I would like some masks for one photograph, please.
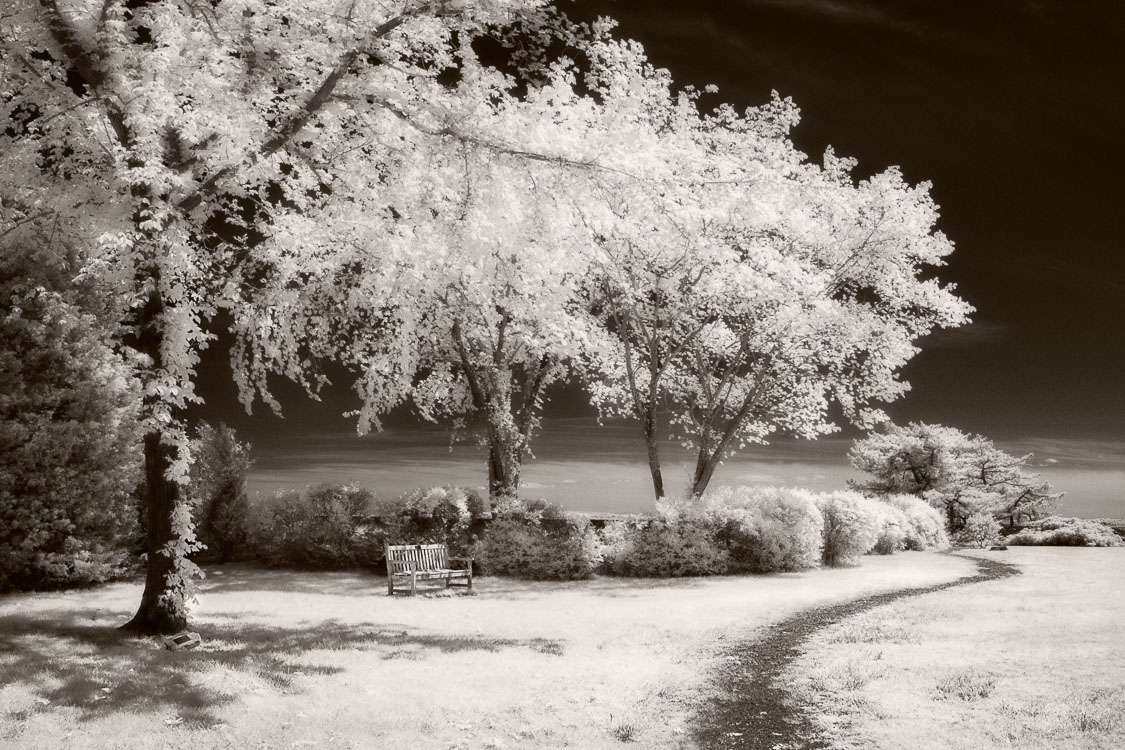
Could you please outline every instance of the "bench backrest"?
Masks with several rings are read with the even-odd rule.
[[[439,570],[448,568],[447,559],[447,546],[443,544],[416,544],[414,545],[385,545],[385,552],[387,561],[416,561],[419,570]]]

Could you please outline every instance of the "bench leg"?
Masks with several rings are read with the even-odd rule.
[[[413,596],[416,594],[416,573],[411,575],[410,595]]]

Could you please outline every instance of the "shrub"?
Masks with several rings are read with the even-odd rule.
[[[1000,523],[991,513],[983,512],[976,512],[969,516],[958,536],[958,541],[964,545],[983,548],[996,543],[999,537]]]
[[[374,505],[372,521],[388,544],[443,543],[449,546],[451,556],[468,555],[474,539],[483,533],[483,520],[491,516],[490,504],[477,491],[467,488],[445,486],[410,491],[394,499],[377,501]]]
[[[906,549],[906,541],[910,526],[909,520],[904,512],[898,508],[886,503],[877,503],[881,520],[879,535],[871,551],[876,554],[887,555]]]
[[[481,539],[473,547],[474,567],[484,574],[507,575],[538,580],[573,580],[590,578],[602,563],[602,542],[585,517],[563,512],[559,507],[541,500],[533,500],[526,503],[512,499],[499,504]]]
[[[823,546],[823,517],[809,491],[795,488],[728,487],[715,489],[700,501],[717,529],[717,537],[729,555],[730,570],[759,572],[790,571],[813,568],[819,565]]]
[[[714,525],[705,513],[690,507],[658,504],[657,518],[618,522],[607,525],[603,532],[606,559],[605,570],[612,575],[638,577],[682,577],[720,574],[728,571],[728,553],[717,544]]]
[[[883,528],[884,515],[876,502],[855,491],[841,491],[818,496],[816,502],[824,518],[823,529],[824,536],[823,559],[824,563],[831,566],[854,564],[863,555],[872,549],[878,539]]]
[[[252,463],[249,457],[249,444],[238,442],[234,430],[221,423],[217,429],[202,421],[199,427],[199,436],[195,446],[195,462],[192,468],[193,515],[199,541],[205,545],[209,554],[224,562],[249,551],[247,525],[249,510],[249,501],[246,491],[246,478]]]
[[[374,528],[364,523],[374,498],[369,491],[355,486],[337,486],[324,484],[302,492],[280,492],[269,500],[258,502],[250,528],[258,553],[272,565],[325,569],[350,567],[374,564],[381,556],[381,538]]]
[[[141,478],[140,426],[137,411],[141,393],[128,368],[102,340],[105,334],[95,318],[59,294],[40,287],[16,257],[0,257],[0,591],[97,583],[121,576],[132,568],[127,545],[138,534],[136,500],[132,492]]]
[[[903,544],[905,549],[920,551],[935,549],[947,549],[951,544],[940,512],[924,500],[914,495],[904,494],[892,494],[878,498],[885,504],[902,512],[907,522]]]
[[[1107,525],[1097,521],[1073,518],[1056,517],[1042,519],[1030,524],[1021,531],[1004,539],[1006,544],[1019,546],[1040,545],[1105,547],[1122,546],[1122,539]]]

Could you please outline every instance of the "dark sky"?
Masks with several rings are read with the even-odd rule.
[[[573,5],[579,15],[599,13],[619,19],[619,35],[640,40],[656,65],[670,69],[676,84],[719,85],[717,99],[745,107],[766,101],[772,89],[793,98],[803,112],[794,140],[811,158],[818,159],[826,146],[859,159],[861,176],[897,164],[910,181],[930,180],[943,215],[939,226],[958,247],[941,277],[958,283],[962,296],[978,309],[971,327],[933,337],[905,373],[915,390],[890,410],[899,421],[922,419],[996,437],[1125,438],[1125,246],[1125,150],[1125,5],[1111,0],[700,0],[688,3],[660,0],[581,0]]]
[[[1119,141],[1125,127],[1125,4],[1113,0],[744,0],[581,0],[563,5],[576,16],[610,15],[620,21],[619,34],[642,42],[655,65],[669,69],[678,85],[719,85],[714,101],[750,107],[768,101],[772,88],[796,101],[804,117],[793,138],[817,161],[827,145],[859,160],[861,177],[897,164],[910,182],[929,180],[943,213],[939,226],[958,247],[940,277],[957,283],[963,297],[977,308],[972,326],[931,336],[904,374],[914,390],[888,409],[897,421],[927,420],[986,435],[1013,453],[1035,452],[1037,464],[1075,506],[1095,516],[1120,503],[1125,482],[1125,206],[1125,151]],[[450,459],[448,438],[401,413],[389,423],[397,429],[354,443],[346,438],[355,423],[339,416],[356,403],[346,386],[329,392],[325,404],[313,405],[292,389],[281,388],[288,418],[282,422],[260,405],[253,420],[240,415],[221,351],[205,359],[200,383],[208,404],[199,415],[225,420],[256,444],[260,487],[357,477],[372,484],[482,482],[479,450],[462,445],[445,475],[439,465]],[[573,485],[576,441],[590,441],[594,455],[612,450],[629,432],[597,432],[579,393],[556,397],[524,477],[534,475],[536,461],[549,468],[539,486],[576,497],[605,493],[605,487]],[[783,440],[745,452],[747,464],[722,470],[731,479],[796,467],[760,481],[841,486],[850,435],[810,444]],[[647,478],[639,452],[620,491],[645,498]]]

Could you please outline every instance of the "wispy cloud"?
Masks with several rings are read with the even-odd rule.
[[[1008,338],[1011,334],[1010,327],[1000,323],[983,321],[974,322],[959,328],[938,330],[921,339],[918,344],[925,350],[937,348],[944,349],[970,349],[991,346]]]
[[[848,21],[887,24],[891,19],[881,10],[867,4],[858,2],[841,2],[837,0],[757,0],[756,4],[762,6],[770,6],[795,12],[825,16]]]

